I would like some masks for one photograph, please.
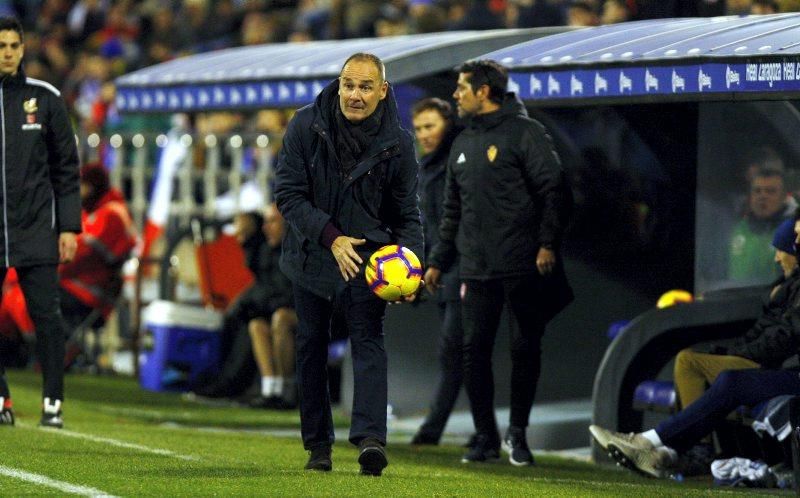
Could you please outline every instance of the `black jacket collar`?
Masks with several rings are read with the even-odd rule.
[[[504,96],[503,100],[499,109],[491,113],[475,115],[469,121],[468,127],[471,129],[484,130],[492,128],[498,125],[509,117],[516,116],[522,116],[527,117],[527,112],[523,103],[513,92],[507,92]]]
[[[20,67],[16,74],[3,77],[0,81],[2,81],[5,86],[22,86],[26,80],[26,76],[21,66]]]

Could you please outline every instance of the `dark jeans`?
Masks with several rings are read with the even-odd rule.
[[[656,426],[656,431],[664,444],[681,452],[690,448],[706,435],[733,410],[742,405],[751,406],[780,395],[800,395],[800,372],[793,370],[776,370],[746,369],[723,371],[706,392],[697,400],[685,409]]]
[[[541,341],[545,325],[537,311],[536,294],[530,284],[530,277],[515,277],[483,281],[465,280],[466,290],[463,301],[464,351],[465,384],[477,433],[496,438],[498,432],[494,409],[494,382],[492,370],[492,353],[502,310],[505,304],[510,311],[511,355],[512,366],[511,379],[511,396],[510,425],[523,428],[527,427],[540,373]]]
[[[62,319],[59,300],[60,295],[56,265],[39,265],[16,268],[21,288],[26,301],[27,309],[36,329],[36,352],[41,366],[43,378],[43,397],[63,400],[64,386],[64,377],[63,364],[65,353],[65,330]],[[10,394],[4,367],[0,364],[0,396],[8,398]],[[7,268],[0,268],[0,283],[5,279]]]
[[[308,450],[321,446],[334,444],[334,435],[328,386],[327,362],[331,323],[335,305],[342,315],[349,333],[353,363],[354,393],[349,441],[356,445],[365,437],[373,437],[386,444],[387,389],[387,359],[384,347],[383,328],[386,302],[377,298],[363,283],[354,281],[338,291],[333,303],[296,285],[293,289],[298,320],[296,340],[297,375],[300,397],[301,431],[304,447]]]
[[[418,432],[436,440],[440,439],[453,408],[457,400],[463,381],[463,334],[461,305],[461,301],[447,301],[438,303],[442,323],[439,344],[440,379],[429,413]]]

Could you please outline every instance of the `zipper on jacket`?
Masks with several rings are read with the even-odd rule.
[[[5,77],[0,84],[0,123],[0,132],[2,135],[2,177],[3,199],[4,242],[5,246],[5,268],[10,267],[9,242],[7,208],[6,168],[6,138],[4,104],[4,89]]]
[[[51,229],[55,229],[56,223],[56,209],[55,198],[55,194],[51,189]]]

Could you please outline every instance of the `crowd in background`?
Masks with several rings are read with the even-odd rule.
[[[0,0],[0,15],[16,15],[23,22],[26,32],[25,70],[28,75],[50,82],[62,90],[82,135],[119,130],[122,124],[114,108],[114,78],[128,72],[189,54],[230,47],[278,42],[387,36],[439,31],[549,26],[560,25],[589,26],[649,18],[781,12],[800,10],[800,0],[388,0]]]

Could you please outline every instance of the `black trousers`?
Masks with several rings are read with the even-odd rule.
[[[327,370],[328,347],[334,307],[343,315],[350,337],[353,365],[354,391],[349,441],[356,444],[367,437],[373,437],[386,444],[388,383],[387,374],[387,356],[384,348],[383,325],[386,303],[374,295],[365,285],[351,283],[338,291],[333,303],[296,285],[293,289],[298,319],[296,342],[297,380],[300,396],[301,433],[305,449],[309,450],[321,446],[333,444],[334,438]]]
[[[462,324],[461,301],[445,301],[438,304],[440,315],[442,321],[438,352],[440,367],[440,379],[431,406],[429,414],[420,428],[419,433],[437,440],[440,439],[453,408],[458,398],[463,381],[463,352],[464,336]]]
[[[60,288],[58,281],[57,266],[53,264],[22,267],[16,269],[29,314],[34,324],[36,333],[36,352],[41,366],[43,378],[43,397],[63,400],[64,382],[65,330],[60,309]],[[8,398],[10,394],[3,365],[0,365],[0,396]],[[0,283],[4,280],[8,269],[0,267]]]
[[[494,410],[494,380],[492,370],[492,354],[503,306],[509,307],[511,338],[510,344],[512,367],[510,425],[523,428],[527,427],[540,373],[541,345],[545,324],[537,312],[535,286],[531,286],[531,279],[537,276],[495,279],[486,281],[465,280],[466,289],[463,301],[464,351],[465,386],[469,397],[476,433],[485,434],[494,439],[499,435]]]

